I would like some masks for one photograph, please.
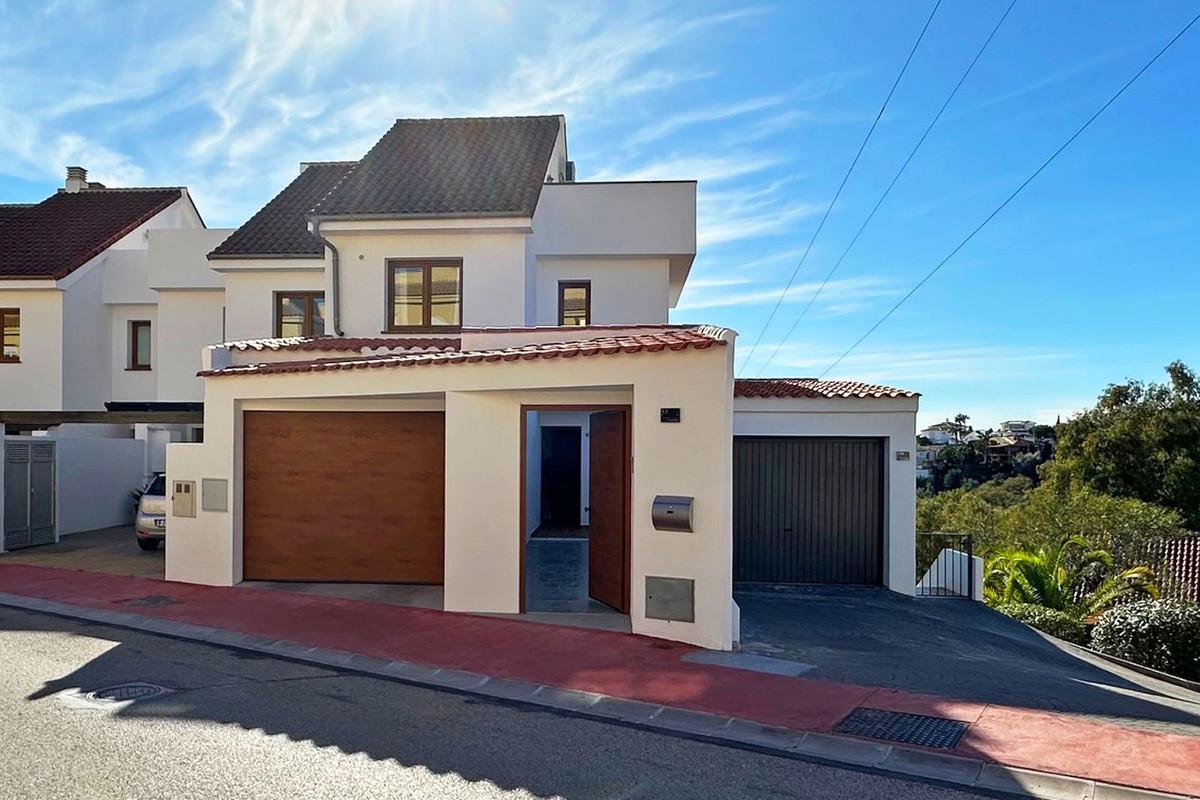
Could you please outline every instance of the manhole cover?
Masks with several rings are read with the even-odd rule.
[[[117,601],[118,604],[130,606],[164,606],[182,603],[180,601],[167,595],[150,595],[141,597],[133,598]]]
[[[951,750],[959,743],[967,728],[966,723],[948,719],[860,707],[855,709],[835,726],[835,732],[863,737]]]
[[[144,700],[164,694],[171,691],[167,688],[159,685],[143,682],[131,682],[89,692],[85,695],[85,699],[97,703],[104,703],[131,702]]]

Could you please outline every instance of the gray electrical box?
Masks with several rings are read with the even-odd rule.
[[[671,621],[694,622],[694,579],[647,576],[645,580],[646,595],[645,604],[645,613],[647,618]]]
[[[228,480],[219,478],[201,478],[201,509],[205,511],[222,512],[228,511]]]
[[[655,529],[668,531],[687,532],[693,531],[693,505],[694,501],[693,497],[660,495],[654,498],[652,509],[652,523]]]
[[[194,481],[172,481],[172,515],[178,517],[196,517],[196,489]]]

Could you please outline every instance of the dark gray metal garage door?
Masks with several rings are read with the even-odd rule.
[[[776,437],[741,436],[734,438],[734,580],[744,582],[875,584],[882,582],[884,499],[884,447],[881,439],[857,438]]]

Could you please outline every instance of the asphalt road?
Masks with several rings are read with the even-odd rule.
[[[0,607],[0,798],[240,798],[498,798],[502,797],[645,798],[801,797],[948,800],[980,795],[756,753],[371,678],[110,627]],[[86,699],[86,693],[139,680],[172,689],[155,698],[117,705]]]

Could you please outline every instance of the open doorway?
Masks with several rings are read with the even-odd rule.
[[[524,444],[522,451],[523,496],[522,610],[528,612],[629,613],[629,500],[631,479],[629,409],[624,406],[582,407],[556,406],[523,408]]]

